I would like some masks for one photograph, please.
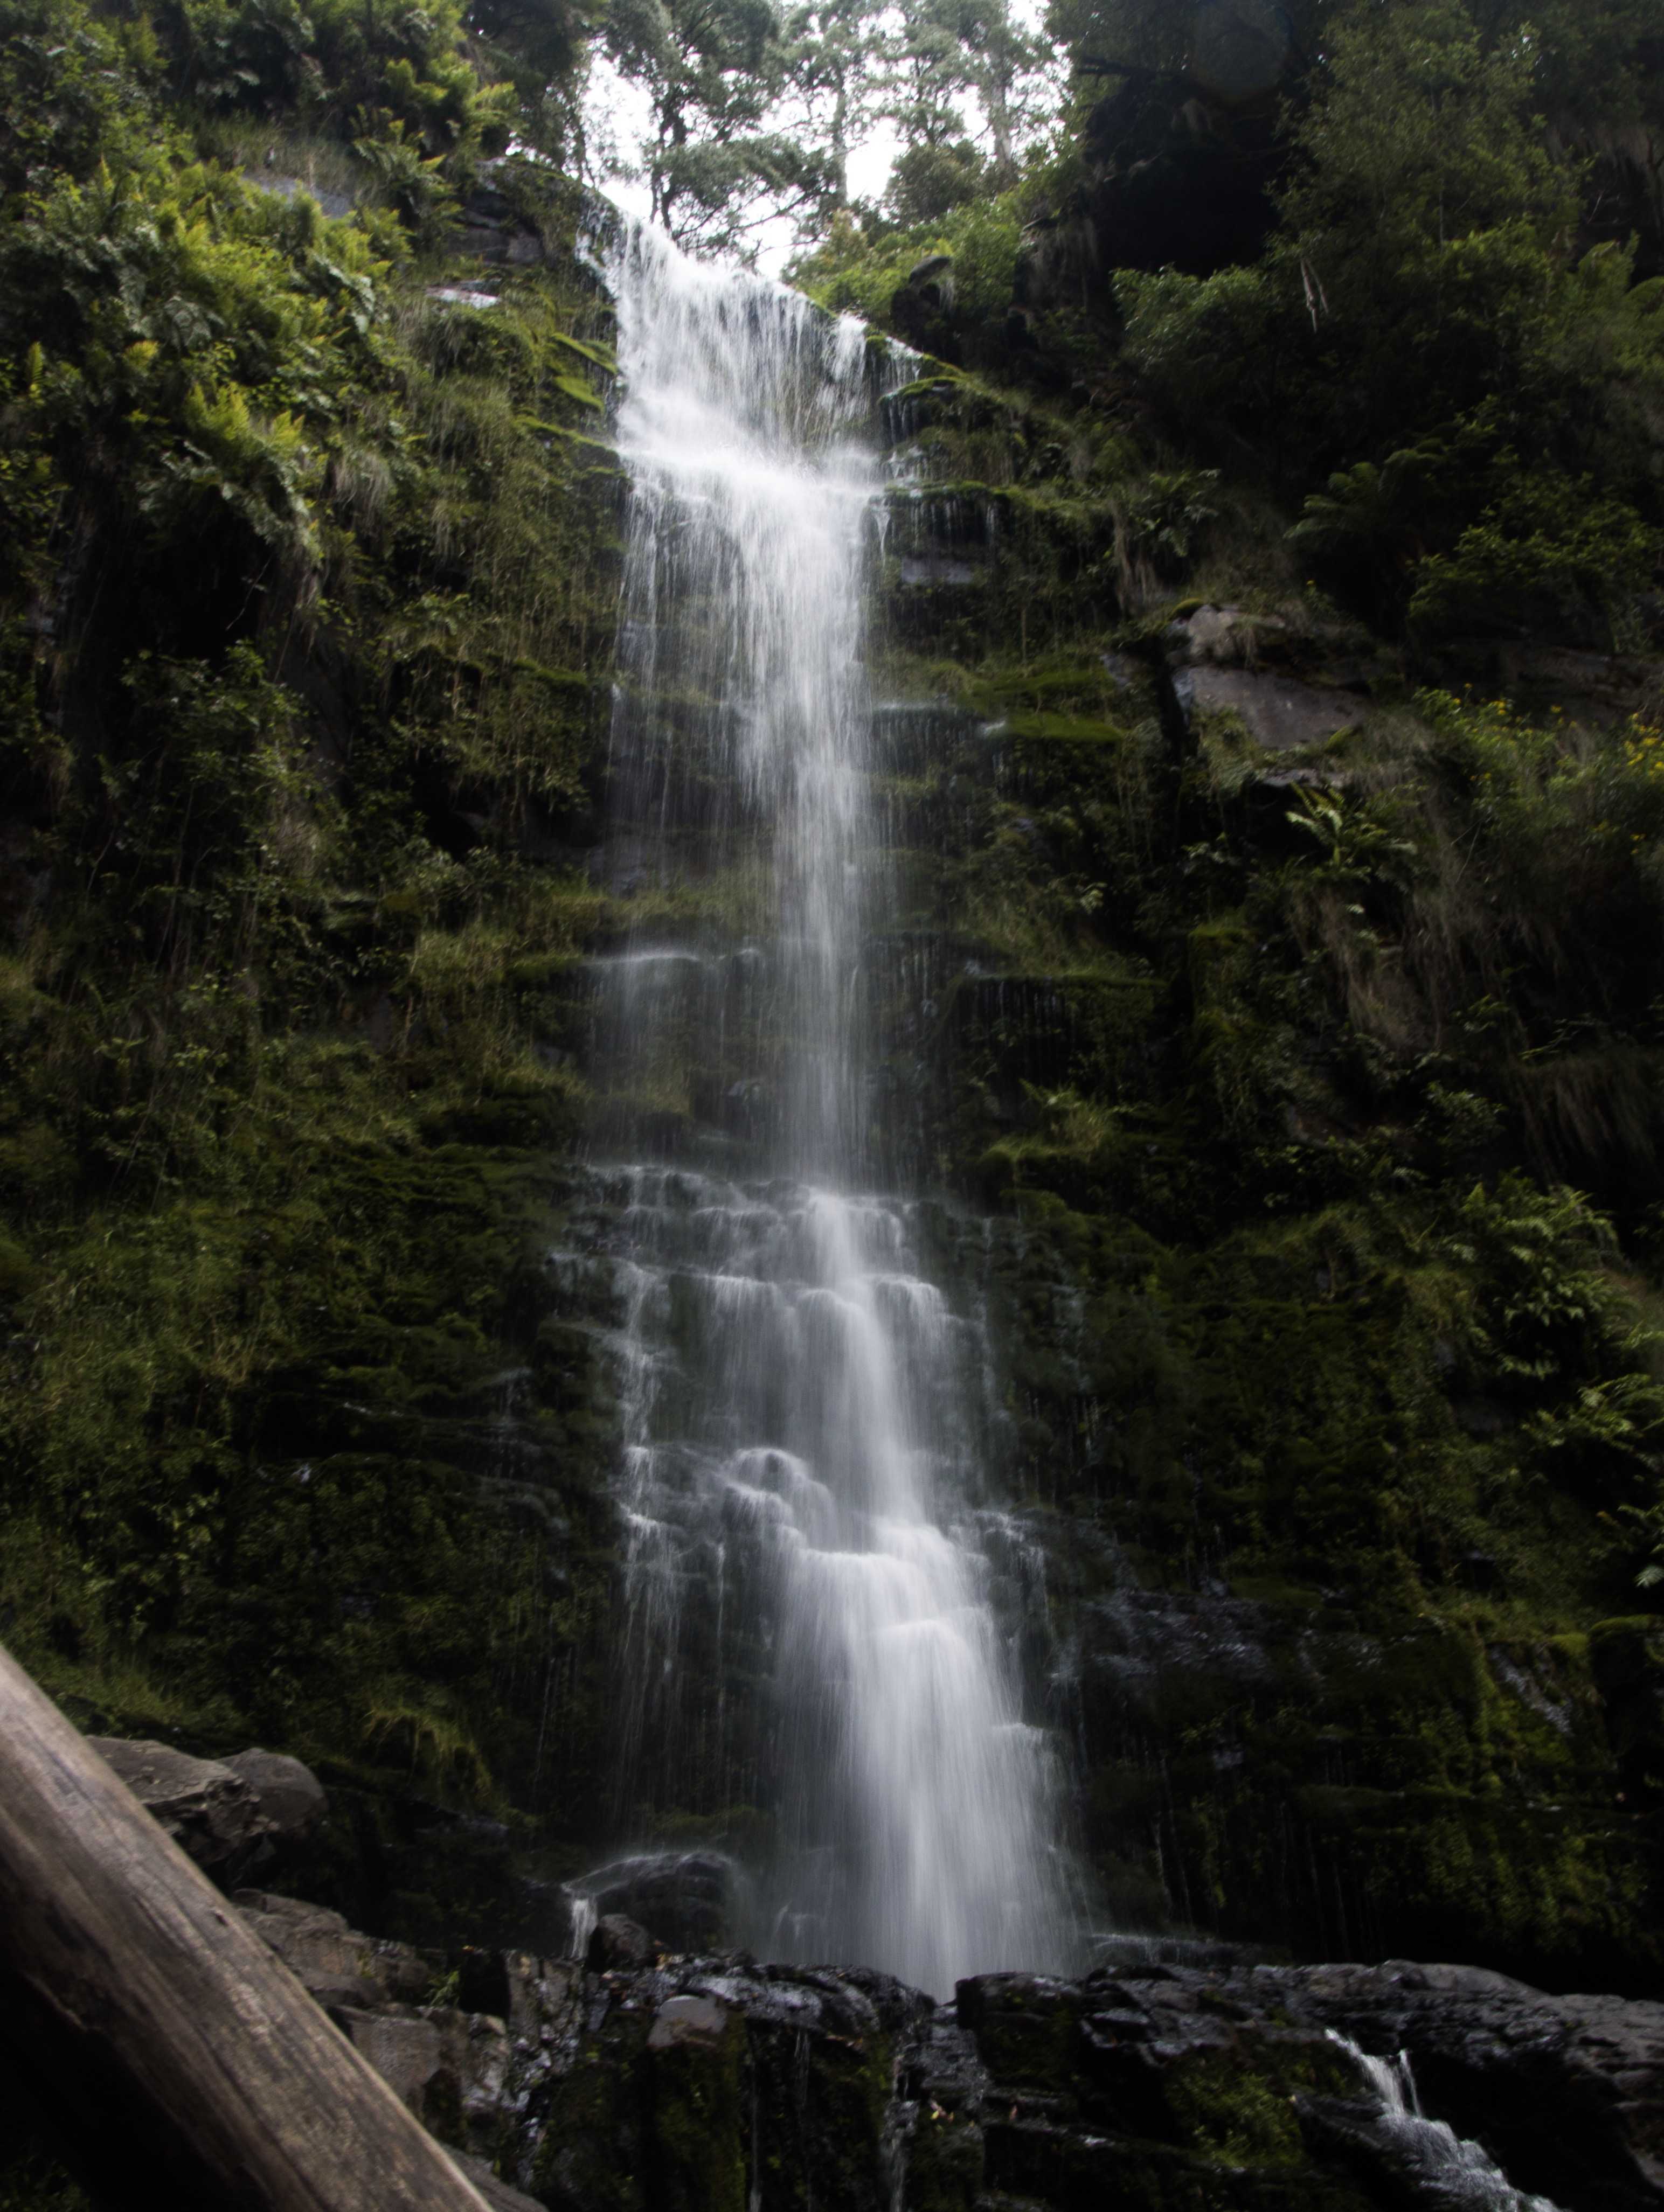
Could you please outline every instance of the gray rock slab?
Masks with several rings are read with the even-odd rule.
[[[332,2014],[358,2051],[400,2099],[418,2118],[423,2118],[428,2093],[444,2069],[445,2051],[440,2027],[431,2020],[402,2018],[338,2005]]]
[[[1253,742],[1270,750],[1290,750],[1322,744],[1358,722],[1362,710],[1356,699],[1284,677],[1240,669],[1205,665],[1186,670],[1175,678],[1175,690],[1189,720],[1199,712],[1231,712],[1240,716]]]
[[[390,1998],[411,2002],[425,1995],[434,1978],[434,1966],[411,1946],[373,1939],[350,1929],[341,1914],[296,1899],[244,1888],[233,1895],[249,1925],[320,2002],[353,2002],[364,2008]]]
[[[155,1741],[92,1738],[88,1741],[123,1783],[198,1864],[208,1870],[223,1869],[245,1863],[270,1833],[272,1826],[249,1782],[222,1762],[200,1759]]]
[[[1278,617],[1255,616],[1244,609],[1209,604],[1169,625],[1164,635],[1168,658],[1174,666],[1257,666],[1262,657],[1287,647],[1289,640],[1289,625]]]
[[[648,1929],[621,1913],[603,1915],[592,1933],[586,1954],[586,1963],[592,1972],[607,1972],[652,1965],[660,1948]]]
[[[546,2212],[541,2203],[502,2180],[485,2161],[465,2152],[451,2149],[448,2155],[495,2212]]]
[[[222,1764],[252,1789],[276,1838],[300,1842],[314,1832],[327,1808],[327,1796],[315,1775],[298,1759],[253,1747],[229,1757]]]
[[[682,1995],[668,1998],[656,2011],[648,2039],[649,2051],[667,2051],[682,2046],[714,2047],[721,2044],[727,2031],[729,2015],[726,2008],[709,1996]]]

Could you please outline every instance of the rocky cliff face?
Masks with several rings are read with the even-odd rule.
[[[918,481],[893,492],[882,612],[888,648],[873,748],[897,893],[895,925],[864,949],[860,978],[875,1040],[869,1112],[896,1177],[940,1179],[915,1223],[931,1273],[987,1347],[978,1436],[994,1483],[983,1536],[1032,1705],[1072,1753],[1077,1814],[1106,1924],[1281,1943],[1303,1956],[1452,1952],[1551,1980],[1643,1989],[1653,1973],[1653,1636],[1599,1529],[1598,1480],[1566,1462],[1497,1526],[1482,1497],[1514,1476],[1533,1414],[1427,1304],[1441,1261],[1393,1243],[1454,1154],[1320,1006],[1332,918],[1290,924],[1265,892],[1300,880],[1320,801],[1339,808],[1414,785],[1398,657],[1332,611],[1182,601],[1127,624],[1129,520],[1079,453],[1045,443],[1033,408],[969,379],[932,374],[886,404],[880,436],[918,457]],[[660,933],[686,950],[655,1004],[666,1060],[654,1137],[697,1178],[767,1109],[767,1041],[755,1036],[743,910],[704,890],[697,915]],[[710,1572],[684,1584],[684,1637],[725,1718],[731,1753],[684,1759],[675,1802],[709,1842],[747,1849],[747,1777],[766,1733],[766,1672]],[[1643,662],[1541,653],[1511,670],[1515,686],[1590,726],[1647,681]],[[558,1341],[596,1343],[618,1316],[567,1256],[551,1268]],[[581,1181],[557,1249],[604,1249],[607,1202]],[[1367,1010],[1356,1018],[1429,1044],[1442,1017],[1402,999]],[[584,1060],[589,1040],[579,994],[558,1034]],[[1374,886],[1359,926],[1374,933],[1394,895]],[[1468,1245],[1466,1296],[1492,1299]],[[608,848],[591,863],[610,884],[628,859]],[[1562,1578],[1576,1527],[1578,1595]]]

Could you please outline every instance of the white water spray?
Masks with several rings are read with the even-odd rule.
[[[1471,2207],[1471,2212],[1560,2212],[1551,2200],[1516,2190],[1480,2144],[1458,2136],[1448,2123],[1429,2118],[1423,2113],[1409,2057],[1400,2051],[1391,2061],[1366,2054],[1352,2039],[1332,2029],[1328,2033],[1356,2065],[1381,2112],[1381,2124],[1396,2144],[1405,2171],[1426,2183],[1447,2207]]]
[[[686,884],[690,856],[750,901],[752,941],[689,960],[684,947],[643,941],[606,966],[604,1063],[619,1121],[677,1096],[689,1028],[742,1068],[724,1097],[747,1162],[738,1174],[640,1166],[597,1175],[625,1396],[630,1666],[619,1769],[636,1802],[649,1729],[667,1758],[698,1755],[762,1802],[773,1838],[747,1937],[765,1955],[869,1963],[942,1995],[971,1972],[1076,1963],[1050,1741],[1025,1721],[973,1530],[987,1389],[981,1334],[924,1275],[911,1207],[857,1194],[868,1165],[860,975],[862,944],[887,895],[869,811],[863,602],[877,536],[878,461],[858,441],[878,392],[862,326],[826,318],[783,287],[692,264],[653,233],[629,230],[608,258],[624,384],[617,430],[631,483],[619,690],[612,749],[614,814],[665,885]],[[770,1681],[767,1741],[741,1754],[726,1743],[721,1703],[691,1679],[689,1591],[714,1589],[718,1640],[742,1619]]]

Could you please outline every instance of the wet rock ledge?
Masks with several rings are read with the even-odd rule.
[[[1103,2205],[1166,2212],[1352,2212],[1519,2204],[1515,2190],[1546,2197],[1570,2212],[1635,2212],[1664,2204],[1664,2004],[1598,1996],[1550,1996],[1486,1971],[1445,1966],[1185,1966],[1135,1954],[1077,1983],[1015,1973],[972,1978],[944,2006],[875,1971],[761,1965],[746,1954],[668,1955],[634,1923],[603,1919],[583,1962],[474,1950],[444,1959],[355,1933],[339,1916],[287,1898],[243,1890],[237,1905],[430,2130],[460,2153],[500,2206],[590,2212],[1094,2212]],[[1513,2187],[1441,2130],[1393,2113],[1381,2081],[1408,2083],[1402,2052],[1427,2112],[1484,2148]]]
[[[1569,2212],[1664,2212],[1664,2003],[1601,1996],[1550,1996],[1490,1971],[1448,1965],[1264,1965],[1236,1948],[1122,1938],[1105,1947],[1112,1960],[1078,1982],[1014,1972],[966,1979],[946,2006],[875,1970],[761,1964],[744,1952],[672,1948],[711,1942],[719,1913],[631,1861],[587,1893],[599,1911],[582,1960],[486,1949],[425,1950],[357,1932],[338,1912],[241,1882],[276,1878],[323,1814],[324,1791],[300,1762],[255,1749],[223,1761],[196,1759],[161,1743],[110,1740],[98,1747],[155,1817],[229,1894],[252,1928],[502,2212],[1543,2212],[1534,2197]],[[659,1922],[656,1934],[619,1909],[625,1902]]]

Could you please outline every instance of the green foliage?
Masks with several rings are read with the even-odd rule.
[[[1006,0],[904,0],[883,46],[884,108],[900,127],[904,149],[893,169],[890,198],[901,220],[931,221],[968,196],[964,185],[975,184],[984,158],[966,137],[967,97],[976,102],[988,133],[988,179],[997,187],[1008,187],[1016,179],[1019,145],[1049,106],[1040,71],[1050,58],[1047,46],[1016,19]]]
[[[1046,46],[1015,19],[1006,0],[908,0],[886,9],[868,0],[813,0],[781,10],[756,0],[695,8],[679,0],[628,0],[608,12],[601,34],[609,60],[648,97],[651,115],[637,150],[656,217],[682,242],[751,253],[759,226],[790,218],[800,237],[818,238],[848,203],[848,157],[881,118],[896,125],[901,145],[884,199],[890,216],[909,228],[936,222],[989,189],[1004,190],[1017,181],[1029,138],[1054,106]]]
[[[1500,495],[1460,533],[1450,553],[1433,553],[1414,565],[1406,618],[1419,634],[1515,626],[1606,642],[1653,573],[1660,541],[1627,501],[1600,495],[1590,477],[1575,481],[1555,471],[1527,471],[1509,454],[1495,471]]]
[[[778,126],[776,112],[794,61],[777,15],[762,0],[722,0],[709,7],[685,0],[629,0],[609,11],[604,32],[607,51],[623,71],[646,89],[652,117],[643,149],[655,218],[683,244],[742,248],[754,226],[784,212],[802,222],[812,217],[841,187],[840,161]]]
[[[894,161],[887,193],[887,206],[903,228],[910,229],[940,224],[948,215],[977,201],[983,184],[982,162],[975,147],[967,139],[944,145],[922,144],[906,149]]]
[[[1368,807],[1350,801],[1345,793],[1309,789],[1295,793],[1297,805],[1286,817],[1289,824],[1314,842],[1322,854],[1314,880],[1356,896],[1383,878],[1403,874],[1405,862],[1414,863],[1417,850],[1411,842],[1393,835],[1391,824],[1374,816]]]
[[[1019,193],[978,195],[948,204],[939,218],[898,228],[869,215],[859,222],[845,211],[833,219],[825,240],[790,267],[790,279],[832,312],[856,313],[881,326],[890,325],[895,295],[920,259],[942,252],[953,257],[951,325],[968,335],[973,356],[999,344],[997,335],[1010,299],[1021,248],[1024,208]]]
[[[174,84],[212,112],[295,116],[304,127],[347,140],[380,137],[396,126],[434,155],[500,151],[508,137],[504,87],[483,86],[461,52],[463,14],[454,0],[439,0],[422,9],[397,3],[366,7],[347,0],[262,0],[259,5],[238,4],[236,0],[165,0],[156,24]]]
[[[1512,1172],[1490,1190],[1477,1187],[1461,1200],[1443,1249],[1463,1268],[1478,1269],[1488,1285],[1487,1307],[1472,1323],[1472,1343],[1488,1370],[1509,1382],[1536,1385],[1583,1371],[1600,1345],[1627,1349],[1622,1301],[1600,1262],[1613,1244],[1612,1227],[1579,1194],[1563,1189],[1544,1194]]]
[[[1308,257],[1332,249],[1338,258],[1335,280],[1365,294],[1372,281],[1387,291],[1374,302],[1378,313],[1402,297],[1407,282],[1437,270],[1436,248],[1475,240],[1520,224],[1545,243],[1561,232],[1575,211],[1570,180],[1535,140],[1530,127],[1530,48],[1513,41],[1486,49],[1461,0],[1411,0],[1407,6],[1342,19],[1329,42],[1330,76],[1300,127],[1297,143],[1305,159],[1284,197],[1284,216]]]
[[[1624,254],[1600,252],[1576,262],[1576,174],[1548,150],[1533,110],[1539,46],[1524,35],[1487,44],[1460,0],[1415,0],[1413,6],[1344,15],[1329,36],[1329,68],[1293,131],[1295,160],[1281,200],[1281,224],[1259,264],[1204,278],[1126,274],[1117,279],[1129,362],[1174,421],[1221,416],[1271,441],[1296,483],[1317,464],[1330,477],[1327,491],[1311,490],[1297,538],[1338,561],[1340,575],[1366,605],[1387,605],[1424,638],[1465,629],[1553,629],[1579,641],[1620,633],[1655,561],[1653,472],[1638,413],[1659,373],[1651,287],[1633,288]]]
[[[581,1764],[596,1594],[580,1572],[559,1614],[532,1601],[547,1530],[514,1531],[483,1503],[464,1419],[518,1353],[509,1305],[538,1204],[535,1161],[571,1131],[582,1086],[535,1051],[546,1006],[522,967],[570,956],[596,914],[588,891],[519,858],[524,828],[581,804],[595,717],[588,665],[606,657],[613,600],[610,465],[572,432],[596,416],[611,356],[575,264],[511,283],[489,316],[431,300],[399,226],[379,214],[336,222],[203,158],[165,93],[169,70],[202,106],[268,112],[358,140],[364,170],[430,234],[496,110],[458,54],[456,16],[175,15],[155,41],[58,0],[12,11],[2,61],[18,124],[0,139],[0,763],[15,830],[0,876],[11,950],[0,965],[0,1302],[7,1316],[3,1603],[8,1641],[86,1717],[223,1747],[255,1732],[410,1790],[471,1802],[548,1790],[507,1682],[522,1663],[567,1668]],[[544,175],[504,175],[556,237],[572,208]],[[235,84],[206,76],[215,45],[268,36]],[[574,1452],[574,1520],[594,1510],[588,1462]],[[507,1634],[488,1597],[521,1589]]]
[[[0,119],[0,193],[17,191],[31,179],[49,179],[55,173],[84,179],[102,162],[114,164],[155,126],[159,55],[144,27],[104,21],[50,0],[9,0],[0,22],[0,92],[4,96],[3,119]]]
[[[367,1748],[401,1752],[408,1746],[411,1771],[426,1788],[472,1802],[489,1802],[493,1787],[489,1768],[469,1727],[434,1693],[411,1703],[396,1683],[374,1696],[366,1713],[363,1739]]]
[[[1125,507],[1123,556],[1129,560],[1148,559],[1159,576],[1181,576],[1188,568],[1209,525],[1217,519],[1218,508],[1213,502],[1219,477],[1214,471],[1155,471],[1129,494]]]
[[[320,857],[312,790],[299,754],[295,702],[269,682],[255,650],[247,644],[233,647],[221,669],[137,657],[124,679],[134,699],[123,757],[102,756],[97,790],[89,795],[91,813],[115,823],[96,892],[124,905],[130,926],[160,971],[186,974],[209,962],[231,967],[253,947],[262,902],[298,889]],[[73,817],[60,817],[70,834]]]
[[[826,235],[812,252],[790,264],[790,280],[830,312],[855,313],[881,326],[887,319],[890,301],[923,252],[942,249],[938,232],[905,231],[872,235],[846,210],[833,216]]]
[[[1124,270],[1113,277],[1115,295],[1125,327],[1125,354],[1130,368],[1163,396],[1177,416],[1189,418],[1240,409],[1259,422],[1272,416],[1289,385],[1301,343],[1298,323],[1289,317],[1285,299],[1261,266],[1224,270],[1204,280],[1170,270],[1153,274]]]
[[[169,589],[149,606],[135,594],[108,635],[115,654],[151,642],[177,651],[207,605],[247,588],[239,580],[252,572],[280,605],[309,596],[323,546],[317,510],[331,454],[346,434],[359,380],[379,374],[375,317],[381,267],[354,229],[321,220],[309,202],[287,207],[212,167],[189,162],[168,136],[125,144],[113,133],[100,167],[82,179],[66,172],[6,201],[0,228],[0,291],[33,347],[12,371],[17,393],[0,434],[10,518],[25,527],[8,551],[26,569],[49,559],[53,532],[82,533],[79,583],[94,597],[119,544],[143,566],[168,565]],[[82,607],[72,599],[58,611],[68,634],[76,635]],[[48,507],[40,495],[49,483],[58,496]]]

